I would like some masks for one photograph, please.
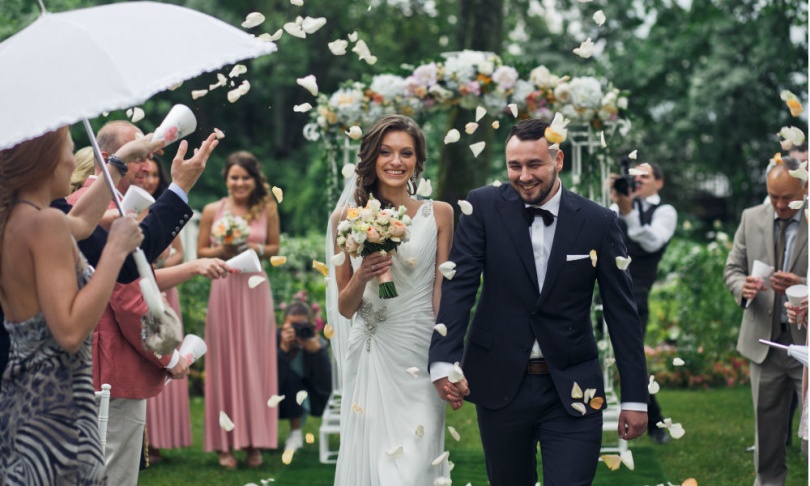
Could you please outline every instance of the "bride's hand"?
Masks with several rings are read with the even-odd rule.
[[[469,395],[469,389],[466,378],[462,378],[462,380],[456,383],[451,383],[447,377],[434,381],[433,384],[438,394],[441,399],[448,402],[454,411],[460,409],[463,404],[463,397]]]
[[[375,253],[365,256],[362,261],[359,271],[357,273],[364,283],[369,281],[385,273],[392,264],[392,256],[387,254],[383,254],[379,252],[375,252]]]

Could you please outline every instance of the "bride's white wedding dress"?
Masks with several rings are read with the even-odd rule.
[[[431,201],[426,201],[412,220],[410,241],[399,245],[391,270],[398,294],[396,298],[383,300],[378,297],[378,285],[375,279],[367,284],[360,309],[355,316],[349,336],[343,374],[340,445],[335,484],[345,486],[366,486],[385,485],[420,486],[433,485],[436,478],[448,475],[448,463],[446,459],[436,466],[431,464],[444,450],[445,404],[436,393],[427,370],[428,350],[435,322],[432,302],[437,246],[437,228]],[[405,370],[418,369],[415,377]],[[355,270],[360,263],[358,259],[352,262]]]

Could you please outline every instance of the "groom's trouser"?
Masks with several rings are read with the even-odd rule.
[[[581,417],[571,416],[564,407],[571,405],[561,403],[550,375],[527,375],[524,379],[515,398],[505,407],[493,410],[477,406],[478,422],[485,454],[488,475],[491,486],[534,486],[537,481],[536,446],[540,441],[543,467],[543,486],[567,486],[590,485],[595,475],[602,438],[602,413],[597,413]]]

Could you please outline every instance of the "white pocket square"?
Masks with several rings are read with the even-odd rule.
[[[589,258],[589,254],[585,254],[581,255],[567,255],[566,257],[566,261],[573,261],[585,259]]]

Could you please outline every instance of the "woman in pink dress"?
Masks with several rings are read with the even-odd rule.
[[[269,396],[277,393],[276,338],[272,296],[266,273],[262,272],[236,274],[212,284],[206,323],[206,342],[208,346],[205,369],[205,426],[204,451],[218,451],[220,465],[231,470],[237,463],[232,450],[245,449],[248,466],[257,467],[263,463],[260,449],[273,449],[277,447],[277,410],[266,405]],[[270,189],[255,157],[248,152],[240,151],[228,156],[225,168],[225,180],[229,195],[219,201],[208,204],[203,211],[198,242],[198,256],[203,257],[217,257],[227,260],[251,247],[262,260],[277,255],[279,248],[279,221],[277,206],[270,193]],[[223,233],[223,222],[242,219],[249,229],[246,241],[241,231]],[[229,432],[220,427],[220,412],[225,412],[236,426]],[[266,279],[252,290],[248,285],[248,279],[256,274]],[[231,224],[230,228],[239,228],[239,224]]]
[[[189,393],[188,382],[184,380],[173,380],[164,387],[160,394],[147,400],[146,428],[149,462],[153,464],[162,461],[160,450],[187,447],[192,446],[192,438],[190,424]],[[143,188],[156,199],[168,188],[169,181],[164,169],[157,160],[149,160],[149,170],[144,179]],[[178,236],[155,264],[155,268],[168,268],[182,263],[184,258],[183,245]],[[182,322],[182,316],[177,288],[173,287],[164,292],[166,299]]]

